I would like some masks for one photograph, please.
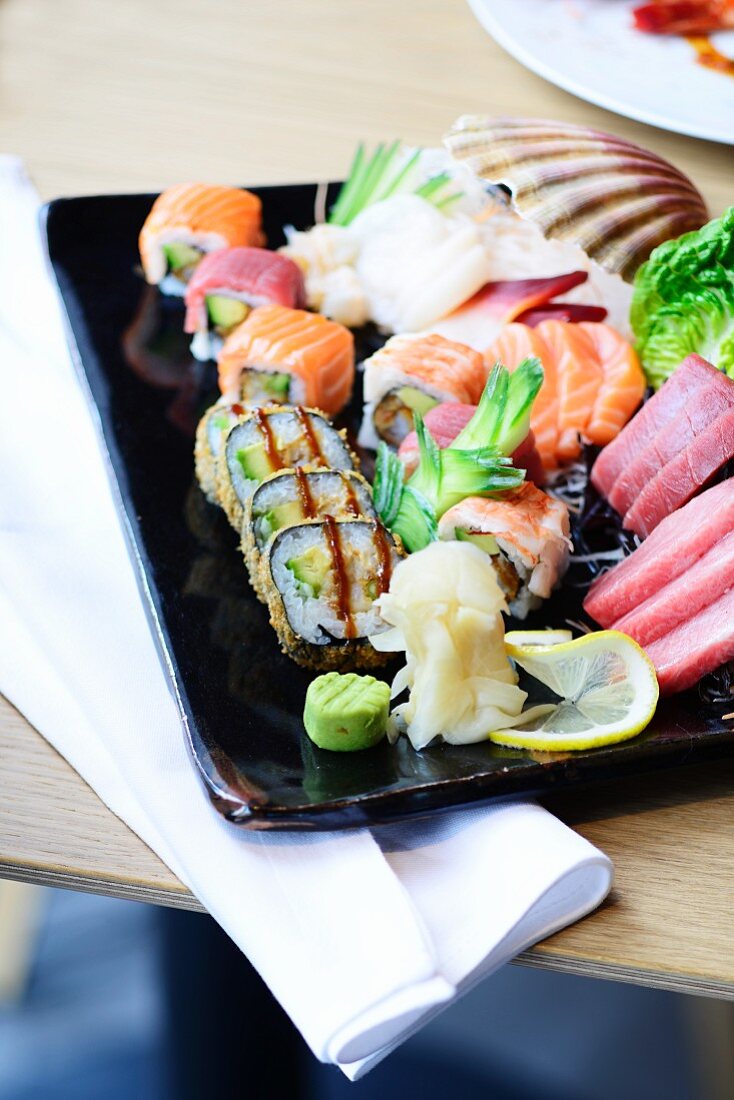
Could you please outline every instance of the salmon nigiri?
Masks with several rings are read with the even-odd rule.
[[[533,404],[530,421],[531,429],[534,435],[535,445],[545,469],[550,470],[556,467],[556,450],[558,439],[558,383],[555,359],[547,345],[537,330],[521,323],[512,323],[504,326],[499,335],[485,353],[485,361],[488,367],[498,360],[512,372],[525,358],[534,356],[541,360],[544,372],[543,384]]]
[[[159,285],[164,292],[182,295],[189,279],[204,254],[226,247],[260,245],[264,243],[261,225],[262,213],[260,198],[248,191],[232,187],[196,183],[184,183],[169,188],[160,194],[153,204],[139,236],[139,246],[145,277],[149,283]]]
[[[349,400],[354,379],[354,343],[352,333],[343,326],[320,315],[277,305],[257,307],[226,339],[218,358],[219,387],[223,395],[250,405],[274,403],[302,405],[320,409],[329,415],[337,414]]]
[[[413,427],[413,412],[424,414],[439,402],[455,402],[471,405],[478,404],[487,376],[487,369],[481,354],[470,347],[435,334],[394,336],[364,364],[364,389],[365,407],[360,442],[366,446],[376,446],[379,438],[397,447]]]
[[[602,370],[602,381],[597,393],[585,433],[591,441],[601,446],[608,444],[622,429],[641,403],[646,385],[644,375],[635,350],[616,330],[605,324],[582,322],[577,326],[590,338]]]

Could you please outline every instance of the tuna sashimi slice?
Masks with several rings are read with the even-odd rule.
[[[734,406],[720,416],[661,469],[657,475],[646,487],[625,515],[623,521],[623,526],[644,538],[648,536],[661,521],[687,501],[727,462],[734,456]]]
[[[584,601],[584,609],[596,622],[607,628],[677,577],[685,573],[718,541],[734,530],[734,479],[729,479],[700,494],[683,507],[662,521],[649,538],[627,558],[595,581]]]
[[[717,599],[734,584],[734,529],[716,544],[686,572],[662,587],[639,606],[613,624],[613,628],[627,634],[640,644],[644,646],[672,630],[697,614]]]
[[[575,271],[565,274],[549,277],[519,280],[503,280],[487,283],[470,299],[457,309],[456,313],[478,308],[506,323],[512,321],[521,313],[548,303],[558,295],[566,292],[585,282],[588,278],[588,273],[583,271]]]
[[[698,355],[689,355],[676,369],[667,381],[644,405],[614,440],[606,446],[597,459],[591,471],[591,480],[598,491],[607,498],[616,480],[652,440],[662,428],[669,424],[694,390],[707,381],[711,382],[711,372],[719,373],[712,365]]]
[[[734,588],[730,588],[716,600],[696,615],[645,647],[646,651],[656,668],[661,693],[667,695],[684,690],[692,686],[705,675],[730,660],[734,659]]]
[[[579,303],[552,302],[525,310],[514,319],[519,323],[525,324],[531,327],[535,327],[543,321],[554,319],[568,323],[591,322],[602,322],[606,319],[608,311],[604,307]]]
[[[618,477],[608,495],[609,502],[620,515],[625,515],[645,488],[670,461],[713,422],[730,408],[734,407],[734,382],[717,369],[710,384],[703,385],[691,393],[685,405],[679,409],[673,422],[665,426]]]

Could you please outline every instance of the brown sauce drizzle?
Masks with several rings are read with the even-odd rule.
[[[310,418],[303,408],[296,406],[293,410],[294,414],[299,422],[309,447],[311,461],[317,460],[321,464],[326,465],[318,440],[313,428]]]
[[[284,468],[284,464],[280,455],[273,436],[268,417],[266,416],[261,408],[257,407],[252,411],[252,419],[261,435],[264,450],[267,458],[274,470],[279,470]]]
[[[391,549],[385,529],[381,523],[377,522],[375,526],[375,539],[378,556],[377,580],[380,595],[388,590],[390,584],[392,569]]]
[[[341,476],[347,498],[346,509],[353,517],[359,517],[363,514],[352,485],[351,479],[347,473],[341,471]]]
[[[302,510],[304,517],[308,519],[312,519],[316,517],[317,511],[313,498],[306,474],[300,467],[294,469],[297,491],[299,496]]]
[[[334,567],[336,594],[336,607],[337,615],[345,625],[345,639],[354,639],[357,635],[357,629],[351,611],[350,588],[349,581],[344,562],[338,525],[332,516],[326,514],[323,518],[324,529]]]
[[[734,60],[721,53],[713,44],[707,35],[687,36],[687,40],[696,52],[696,60],[700,65],[718,72],[734,77]]]
[[[241,404],[235,403],[230,407],[233,413],[238,416],[243,416],[246,410]]]

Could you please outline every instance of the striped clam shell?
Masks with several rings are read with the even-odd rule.
[[[523,216],[539,224],[546,236],[575,243],[603,267],[629,280],[658,244],[700,227],[709,219],[704,199],[685,175],[654,153],[608,133],[566,123],[540,119],[498,118],[469,115],[458,118],[443,142],[455,159],[466,163],[479,177],[494,185],[503,185],[511,192],[514,208]]]

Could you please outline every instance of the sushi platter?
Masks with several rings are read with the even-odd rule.
[[[145,603],[196,766],[214,806],[231,821],[253,829],[331,829],[384,822],[492,799],[545,791],[726,753],[734,749],[734,635],[730,605],[734,559],[734,371],[728,330],[685,326],[666,295],[701,240],[730,262],[734,215],[711,223],[697,189],[670,165],[611,136],[548,122],[463,118],[453,127],[442,150],[413,151],[397,143],[357,155],[346,183],[240,189],[183,183],[161,194],[59,199],[45,209],[48,254],[65,308],[72,354],[93,408]],[[588,194],[576,182],[582,166],[619,203],[616,215],[601,206],[590,227]],[[654,182],[665,208],[640,221],[640,177]],[[522,176],[513,176],[511,149],[526,148]]]

